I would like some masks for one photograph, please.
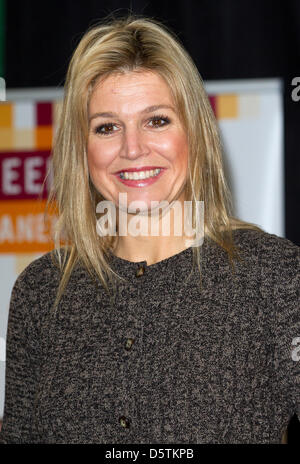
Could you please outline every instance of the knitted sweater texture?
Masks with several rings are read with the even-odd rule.
[[[192,247],[148,267],[146,260],[136,263],[111,255],[111,267],[127,281],[118,284],[116,299],[112,302],[100,282],[95,283],[86,270],[78,265],[73,272],[56,314],[51,316],[50,309],[55,297],[60,277],[59,270],[52,262],[48,253],[32,262],[18,277],[12,291],[7,332],[5,406],[0,443],[96,443],[119,444],[280,443],[283,432],[295,411],[300,418],[300,326],[299,303],[299,248],[288,240],[275,235],[248,230],[234,231],[234,239],[240,250],[243,261],[237,261],[233,275],[226,253],[210,239],[206,239],[201,247],[202,287],[199,286],[199,273],[197,266],[187,280],[192,267]]]

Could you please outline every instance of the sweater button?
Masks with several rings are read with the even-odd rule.
[[[119,421],[122,427],[125,428],[129,428],[130,424],[130,423],[129,419],[124,416],[121,416],[119,419]]]
[[[136,277],[140,277],[144,274],[145,270],[145,268],[142,264],[137,270],[136,273]]]
[[[132,338],[128,338],[126,341],[125,345],[125,349],[128,350],[130,350],[134,342],[134,339]]]

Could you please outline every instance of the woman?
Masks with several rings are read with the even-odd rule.
[[[59,211],[55,240],[56,253],[49,253],[31,263],[18,278],[12,292],[7,337],[6,399],[1,441],[10,443],[280,443],[290,418],[299,408],[299,375],[295,339],[299,335],[298,282],[299,248],[287,240],[264,232],[257,227],[234,218],[230,212],[230,198],[223,174],[220,141],[216,123],[196,67],[187,53],[171,32],[154,20],[130,16],[95,26],[85,34],[72,57],[67,76],[62,114],[53,149],[53,188],[49,201],[56,200]],[[182,226],[185,204],[192,204],[191,230]],[[136,234],[136,218],[143,232],[154,221],[159,233]],[[103,205],[116,207],[106,217]],[[171,227],[166,235],[163,222],[167,218]],[[204,224],[198,206],[204,204]],[[165,202],[161,210],[153,202]],[[128,225],[127,233],[120,233]]]

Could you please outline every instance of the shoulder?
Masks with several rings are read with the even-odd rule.
[[[249,229],[236,229],[233,235],[235,244],[240,252],[249,269],[255,270],[256,275],[259,279],[262,286],[268,287],[272,289],[272,294],[282,295],[288,292],[296,293],[299,289],[300,247],[287,239],[276,235]]]
[[[232,232],[235,244],[243,253],[255,256],[263,260],[267,259],[270,264],[275,263],[279,260],[282,265],[286,261],[299,260],[300,247],[287,239],[279,236],[262,231],[258,231],[249,229],[238,229]]]
[[[60,276],[60,272],[58,264],[53,251],[51,251],[38,258],[34,260],[20,273],[15,282],[13,290],[18,289],[26,289],[34,291],[48,287],[55,286],[59,282]]]
[[[21,330],[21,327],[28,327],[28,333],[36,334],[36,331],[43,326],[44,322],[48,320],[49,312],[55,299],[61,278],[61,273],[53,250],[32,261],[18,276],[12,288],[9,307],[9,319],[8,323],[9,331]],[[33,341],[37,336],[32,335]]]
[[[52,258],[52,252],[50,252],[32,261],[18,276],[13,286],[10,299],[8,325],[7,331],[8,337],[14,337],[14,333],[21,333],[25,334],[25,329],[30,345],[35,343],[37,339],[37,330],[39,329],[44,318],[48,314],[51,304],[54,300],[59,283],[60,273],[59,269]]]

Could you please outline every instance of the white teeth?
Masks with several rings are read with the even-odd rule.
[[[160,173],[161,169],[157,168],[158,169],[146,171],[132,172],[124,172],[120,173],[120,177],[123,179],[135,180],[144,179],[158,175]]]

